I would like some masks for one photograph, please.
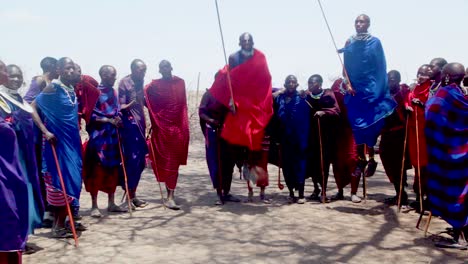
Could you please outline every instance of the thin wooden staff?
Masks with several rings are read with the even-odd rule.
[[[72,231],[75,244],[75,247],[78,247],[78,238],[72,213],[71,210],[70,204],[68,202],[68,197],[63,177],[57,155],[55,145],[50,143],[55,161],[56,166],[60,182],[62,188],[62,192],[64,196],[65,201],[70,224]]]
[[[127,196],[128,210],[130,214],[130,217],[132,217],[132,209],[130,195],[128,184],[127,170],[126,169],[125,160],[124,155],[122,149],[120,134],[118,130],[118,128],[116,128],[118,143],[119,147],[119,151],[122,164],[123,173],[124,177],[124,181],[126,196]]]
[[[420,212],[423,213],[423,204],[422,185],[421,180],[420,161],[420,157],[419,152],[420,148],[419,147],[419,136],[418,117],[418,112],[417,105],[414,110],[415,114],[416,135],[416,144],[417,148],[416,152],[417,156],[417,168],[416,168],[418,176],[419,195],[420,205]]]
[[[278,146],[278,182],[277,184],[279,189],[282,190],[284,189],[284,185],[281,182],[281,173],[282,159],[281,146],[280,144],[276,145]]]
[[[407,115],[406,117],[405,134],[404,138],[403,153],[403,155],[401,169],[400,180],[400,184],[399,189],[397,207],[398,205],[398,212],[402,211],[401,210],[401,203],[403,187],[403,180],[405,168],[406,150],[407,141],[408,127],[408,123],[409,119]]]
[[[149,142],[150,140],[150,145],[153,158],[154,170],[155,175],[159,188],[161,197],[161,201],[165,211],[166,208],[166,204],[165,206],[163,195],[161,186],[159,177],[158,176],[156,162],[156,158],[154,142],[152,141],[152,137],[150,137]],[[148,109],[150,112],[149,108]]]
[[[320,117],[317,118],[318,130],[319,137],[320,155],[321,166],[322,184],[322,203],[325,203],[326,201],[326,186],[324,170],[323,151],[322,141],[322,137],[320,121]]]
[[[215,0],[215,3],[217,15],[220,34],[223,50],[225,62],[227,70],[227,77],[228,85],[230,93],[230,105],[232,113],[235,113],[236,111],[234,100],[232,85],[230,74],[230,69],[228,61],[225,47],[225,43],[223,34],[221,21],[218,4],[217,0]]]
[[[424,236],[427,237],[427,234],[429,227],[432,217],[432,213],[430,210],[429,214],[428,219],[425,226],[424,232]],[[462,232],[463,234],[463,231]]]
[[[196,104],[197,104],[200,102],[198,101],[199,95],[200,79],[201,74],[199,71],[198,75],[197,82],[196,99]]]
[[[157,172],[156,162],[155,147],[154,145],[151,134],[148,135],[149,138],[151,150],[153,158],[153,164],[155,169],[153,170],[159,187],[161,197],[161,201],[165,211],[166,208],[166,204],[165,206],[161,185],[159,179],[160,181],[160,179]],[[152,112],[151,105],[148,94],[147,94],[146,90],[144,91],[145,95],[145,99],[149,115],[151,120],[155,121],[156,120]],[[153,132],[153,126],[152,125],[149,132]]]
[[[363,182],[363,191],[364,203],[366,203],[367,199],[367,181],[365,176],[363,172],[362,174]],[[367,149],[367,144],[363,144],[364,146],[364,160],[366,159]]]
[[[332,41],[335,48],[335,50],[340,62],[343,69],[343,72],[347,81],[349,89],[352,91],[354,91],[351,84],[348,73],[344,65],[344,63],[338,51],[339,51],[338,47],[337,47],[335,39],[333,35],[326,16],[322,5],[320,0],[317,0],[319,6],[323,17],[325,22],[330,36]]]

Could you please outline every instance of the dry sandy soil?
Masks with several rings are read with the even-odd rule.
[[[176,200],[183,206],[180,211],[165,210],[162,206],[158,187],[151,170],[145,170],[138,193],[141,197],[149,201],[150,205],[133,213],[132,217],[127,214],[109,214],[103,209],[104,217],[97,220],[89,217],[90,197],[86,192],[82,192],[82,205],[83,223],[90,228],[81,234],[79,248],[74,248],[72,239],[60,240],[49,238],[50,230],[41,228],[29,241],[44,249],[34,254],[23,257],[25,263],[211,263],[462,263],[468,259],[467,251],[437,249],[433,245],[433,240],[440,239],[439,233],[445,230],[447,224],[439,219],[433,219],[426,239],[422,231],[414,228],[419,215],[413,212],[397,213],[396,208],[384,205],[382,201],[394,193],[380,165],[375,176],[368,179],[368,199],[366,203],[354,204],[347,200],[323,204],[308,202],[303,205],[289,205],[286,200],[287,190],[280,191],[276,185],[277,169],[274,165],[269,168],[271,185],[267,192],[273,203],[268,205],[260,203],[257,195],[254,203],[229,203],[223,206],[214,206],[215,193],[212,189],[204,157],[204,150],[202,141],[195,141],[190,145],[189,165],[181,168]],[[245,200],[247,194],[246,184],[235,174],[232,193]],[[104,209],[107,203],[105,194],[100,194],[100,206]],[[335,193],[335,185],[331,176],[329,194]],[[305,188],[308,194],[313,190],[310,181]],[[117,194],[120,200],[123,191],[119,190]],[[349,188],[345,192],[349,200]],[[413,179],[410,174],[409,183]]]

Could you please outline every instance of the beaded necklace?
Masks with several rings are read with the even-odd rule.
[[[58,84],[58,85],[66,94],[72,106],[75,106],[77,103],[77,97],[76,95],[73,87],[69,87],[64,84],[59,80],[58,81],[57,79],[52,81],[53,83]],[[72,99],[72,95],[73,97],[73,102]]]
[[[315,95],[312,93],[310,93],[310,95],[312,98],[318,100],[316,99],[320,99],[324,92],[323,88],[320,93]]]

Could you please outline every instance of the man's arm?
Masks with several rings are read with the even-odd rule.
[[[38,107],[35,99],[31,104],[31,106],[33,109],[32,116],[33,120],[38,127],[44,135],[46,139],[47,140],[48,140],[50,144],[54,144],[56,143],[57,139],[54,134],[49,131],[48,130],[42,121],[38,113]],[[54,91],[54,90],[53,86],[49,84],[43,91],[45,93],[49,93]]]
[[[121,110],[125,110],[128,108],[132,107],[135,102],[135,100],[130,101],[132,102],[127,103],[127,102],[129,99],[128,90],[125,82],[124,79],[122,79],[119,84],[118,91],[119,101],[121,106]]]

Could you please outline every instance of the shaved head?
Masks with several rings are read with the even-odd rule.
[[[171,63],[167,60],[162,60],[159,64],[159,68],[164,67],[171,67]]]
[[[8,80],[8,81],[5,85],[8,89],[13,90],[18,90],[23,84],[23,74],[19,66],[13,64],[7,66]]]
[[[370,24],[371,20],[370,22],[370,17],[368,15],[364,14],[360,14],[357,18],[358,19],[359,18],[363,19]]]
[[[134,59],[131,63],[131,69],[133,72],[136,68],[144,66],[146,69],[146,64],[140,59]]]
[[[288,75],[285,80],[284,86],[289,93],[294,93],[296,90],[298,86],[298,84],[297,77],[293,75]]]
[[[172,66],[170,62],[166,60],[162,60],[159,64],[159,71],[164,79],[172,79],[172,70],[173,70]]]
[[[391,93],[394,94],[400,90],[401,74],[396,70],[392,70],[387,73],[388,85],[389,88]]]
[[[134,59],[131,63],[131,78],[135,81],[139,82],[143,82],[146,74],[147,67],[145,63],[140,59]]]
[[[390,70],[392,71],[389,71],[387,75],[389,76],[387,77],[392,77],[399,81],[401,81],[401,75],[399,71],[395,70]]]
[[[109,72],[116,71],[114,67],[110,65],[102,65],[99,71],[100,78],[101,76],[101,79],[104,74],[108,74]]]
[[[239,38],[239,41],[245,40],[247,39],[251,39],[249,40],[253,41],[253,38],[251,34],[247,32],[245,32],[241,34]]]
[[[239,38],[239,45],[243,51],[251,52],[253,50],[254,42],[252,35],[250,33],[244,32],[246,33],[241,34]]]
[[[370,18],[369,16],[365,14],[362,14],[358,16],[355,21],[355,28],[357,33],[367,33],[368,29],[370,26]]]
[[[448,63],[444,58],[442,58],[438,57],[440,58],[435,58],[430,61],[431,66],[432,65],[437,66],[441,69]]]
[[[443,80],[445,83],[445,85],[453,84],[460,85],[465,76],[465,67],[460,63],[448,63],[443,67],[442,72]]]
[[[101,83],[105,86],[109,87],[113,87],[115,83],[116,79],[116,74],[117,74],[116,70],[113,66],[109,65],[104,65],[100,67],[99,74],[101,78]]]

